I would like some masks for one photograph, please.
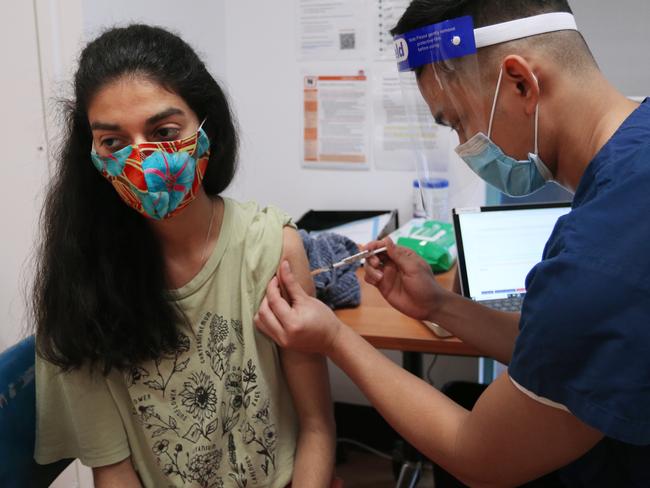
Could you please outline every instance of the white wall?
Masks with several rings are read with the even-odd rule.
[[[41,89],[38,43],[33,2],[15,2],[12,9],[3,9],[3,27],[0,31],[0,56],[3,66],[1,81],[0,104],[3,115],[0,119],[0,132],[3,136],[2,193],[0,204],[0,218],[3,234],[0,244],[0,351],[17,341],[27,325],[25,319],[24,290],[29,280],[30,270],[28,260],[31,255],[36,226],[36,220],[41,203],[43,178],[47,169],[46,152],[45,122]]]
[[[650,20],[650,3],[646,0],[627,0],[619,2],[607,0],[569,0],[577,20],[578,26],[590,47],[603,73],[621,92],[628,96],[650,96],[650,67],[648,51],[650,44],[650,30],[647,25]]]
[[[4,135],[4,184],[0,206],[0,219],[6,231],[0,244],[0,318],[0,351],[32,331],[32,325],[28,321],[25,304],[33,271],[32,262],[38,219],[45,187],[48,180],[48,157],[58,140],[60,126],[56,119],[56,99],[69,93],[67,88],[76,51],[81,42],[81,11],[78,0],[34,0],[29,2],[13,1],[11,8],[3,8],[3,28],[0,33],[0,53],[4,68],[1,77],[0,103],[3,115],[0,119],[0,133]]]
[[[82,21],[81,0],[34,0],[40,59],[40,71],[46,123],[46,135],[48,142],[48,160],[50,167],[57,149],[60,143],[63,127],[61,123],[61,100],[72,98],[72,82],[77,57],[83,43],[81,35]]]
[[[115,26],[121,26],[131,23],[142,23],[164,27],[182,36],[200,55],[215,77],[222,79],[225,73],[226,39],[226,0],[196,0],[183,3],[175,0],[113,0],[109,1],[81,0],[83,12],[83,28],[84,40],[87,42],[96,37],[105,29]]]

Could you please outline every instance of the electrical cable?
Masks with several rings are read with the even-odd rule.
[[[433,379],[431,376],[431,374],[436,363],[438,358],[438,355],[432,355],[432,359],[427,369],[426,376],[427,381],[435,388],[435,384]]]

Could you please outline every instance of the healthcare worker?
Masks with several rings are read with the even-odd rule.
[[[366,280],[377,287],[390,304],[410,317],[434,321],[489,356],[509,365],[509,369],[486,389],[471,412],[463,409],[423,381],[396,366],[344,324],[326,306],[304,294],[285,262],[267,289],[267,296],[256,318],[256,326],[284,347],[326,354],[349,375],[392,426],[425,455],[470,486],[515,486],[557,471],[565,486],[650,487],[650,195],[650,102],[635,104],[614,89],[601,74],[564,0],[414,0],[394,29],[400,71],[412,73],[435,121],[453,128],[459,135],[458,155],[489,184],[511,195],[530,194],[551,178],[575,194],[572,211],[559,220],[545,249],[543,259],[527,276],[527,294],[520,314],[497,312],[447,291],[437,284],[428,266],[411,251],[386,241],[369,245],[370,250],[387,244],[387,254],[367,260]],[[281,297],[279,285],[285,287],[287,300]],[[626,29],[612,22],[612,29]]]

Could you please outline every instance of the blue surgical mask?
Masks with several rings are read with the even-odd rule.
[[[503,74],[501,69],[497,84],[489,122],[488,136],[481,132],[456,148],[456,152],[479,177],[502,192],[514,197],[528,195],[542,188],[546,182],[552,180],[552,173],[539,157],[538,150],[538,132],[539,106],[536,107],[535,116],[534,153],[529,153],[528,160],[519,161],[505,154],[501,148],[490,139],[495,110]]]

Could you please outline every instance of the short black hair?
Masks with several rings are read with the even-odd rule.
[[[542,14],[559,12],[573,13],[567,0],[413,0],[394,28],[390,32],[394,37],[425,26],[464,16],[472,16],[475,28],[483,27]],[[595,60],[581,33],[573,31],[564,31],[551,33],[532,38],[538,47],[545,49],[555,61],[577,75],[588,68],[597,67]],[[492,46],[480,51],[498,52],[498,46]],[[421,73],[422,67],[415,70],[417,77]]]
[[[562,12],[573,13],[566,0],[419,0],[413,0],[397,24],[391,31],[391,35],[399,35],[421,27],[451,19],[470,15],[473,19],[475,28],[481,27],[551,12]]]

